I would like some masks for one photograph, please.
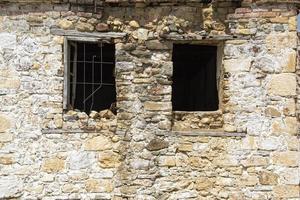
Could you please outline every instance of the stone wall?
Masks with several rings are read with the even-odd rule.
[[[120,7],[108,6],[88,12],[84,8],[78,11],[72,9],[69,4],[52,5],[47,7],[43,4],[2,4],[0,20],[0,180],[0,198],[35,199],[220,199],[240,200],[299,199],[299,166],[300,160],[298,132],[298,83],[298,39],[296,31],[297,4],[274,3],[270,4],[265,3],[250,7],[240,7],[238,2],[217,2],[213,4],[192,3],[186,2],[134,6],[121,3]],[[63,110],[63,48],[65,35],[75,32],[79,34],[92,34],[96,36],[103,33],[126,33],[125,37],[110,40],[116,45],[116,83],[118,112],[116,116],[108,111],[94,111],[89,116],[81,112]],[[171,95],[172,71],[172,44],[179,42],[219,45],[223,47],[221,68],[220,99],[221,108],[216,113],[180,113],[189,119],[179,126],[172,110]],[[210,125],[190,129],[193,118],[204,124],[208,120],[221,122],[216,128]],[[253,1],[243,1],[243,6],[252,5]]]

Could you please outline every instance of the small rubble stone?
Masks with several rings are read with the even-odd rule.
[[[140,26],[138,22],[134,20],[133,20],[129,22],[129,25],[133,28],[139,28]]]
[[[109,30],[109,28],[108,24],[102,23],[100,23],[96,25],[96,30],[99,32],[104,32]]]
[[[58,26],[63,29],[66,30],[73,29],[74,27],[73,22],[69,20],[63,19],[64,20],[60,20],[58,23]]]
[[[76,28],[78,31],[85,32],[90,32],[94,31],[94,26],[88,23],[87,23],[80,22],[76,24]]]

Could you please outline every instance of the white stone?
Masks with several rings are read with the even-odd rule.
[[[16,36],[15,34],[5,33],[0,33],[0,50],[1,48],[6,49],[15,49],[16,45]]]
[[[10,198],[17,197],[21,196],[21,192],[23,191],[23,183],[21,180],[14,176],[1,176],[0,179],[0,198]]]
[[[136,159],[131,162],[131,166],[135,169],[148,169],[149,167],[149,162],[148,160]]]
[[[224,67],[226,72],[245,72],[249,71],[251,64],[251,60],[250,58],[244,59],[236,59],[224,60]]]
[[[281,142],[279,139],[280,138],[274,137],[268,137],[264,138],[260,138],[259,143],[258,145],[259,149],[266,150],[275,150],[280,146]]]
[[[143,28],[139,28],[137,31],[137,38],[140,40],[144,40],[144,41],[148,39],[148,35],[149,31],[148,30]]]
[[[278,172],[280,179],[280,184],[286,184],[293,185],[291,184],[295,185],[299,184],[300,180],[300,175],[299,168],[287,168],[280,170],[279,174]]]
[[[46,182],[50,182],[54,181],[54,175],[46,173],[41,179],[41,181]]]
[[[268,90],[269,94],[273,95],[286,96],[292,96],[296,95],[296,87],[297,81],[296,83],[296,78],[295,74],[289,73],[283,73],[281,74],[275,74],[271,76],[271,79],[268,85]]]
[[[95,156],[91,153],[87,152],[83,152],[73,151],[70,153],[70,157],[69,161],[70,165],[70,169],[84,169],[88,168],[91,164],[95,162]]]

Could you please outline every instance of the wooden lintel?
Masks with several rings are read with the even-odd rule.
[[[77,38],[86,38],[103,39],[108,39],[106,40],[113,39],[123,39],[125,36],[126,38],[127,33],[117,32],[104,32],[100,33],[100,32],[91,33],[81,32],[73,30],[64,30],[56,28],[51,28],[50,30],[51,34],[56,35],[63,36],[67,36]]]

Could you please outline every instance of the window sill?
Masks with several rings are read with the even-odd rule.
[[[214,111],[173,111],[173,122],[172,131],[180,131],[178,132],[193,131],[191,132],[206,130],[222,130],[223,128],[223,114],[221,109]]]

